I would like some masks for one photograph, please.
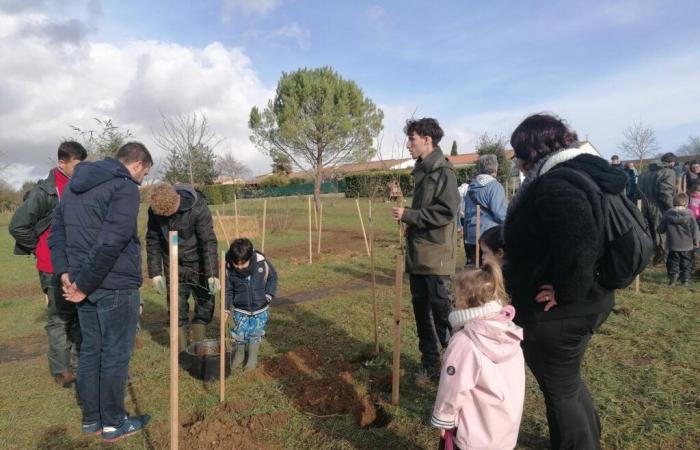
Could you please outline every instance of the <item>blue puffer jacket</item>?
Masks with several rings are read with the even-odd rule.
[[[70,278],[82,292],[88,295],[97,289],[138,289],[142,284],[140,244],[137,233],[137,220],[140,198],[137,181],[133,179],[125,166],[117,159],[107,158],[101,161],[82,163],[76,167],[74,175],[64,191],[63,196],[54,213],[49,241],[52,263],[56,274],[69,273]]]
[[[277,290],[277,275],[276,271],[270,262],[266,260],[264,255],[258,252],[254,252],[253,260],[250,267],[240,272],[227,262],[226,287],[226,309],[231,311],[231,309],[248,314],[257,314],[267,309],[271,300],[275,297]]]
[[[465,215],[464,219],[465,229],[464,238],[466,243],[476,245],[476,205],[472,200],[472,196],[481,205],[480,226],[480,236],[488,229],[504,223],[506,217],[507,207],[504,188],[492,175],[480,174],[469,185],[467,195],[464,196],[464,207]]]

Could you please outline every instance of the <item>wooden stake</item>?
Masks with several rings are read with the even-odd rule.
[[[358,215],[360,220],[363,236],[366,248],[367,254],[367,256],[370,256],[370,251],[366,232],[365,230],[364,223],[361,212],[359,204],[359,199],[356,199],[356,203]]]
[[[266,213],[267,203],[266,199],[264,199],[263,204],[263,212],[262,233],[262,237],[261,250],[264,255],[265,252],[265,244],[266,222]]]
[[[319,228],[318,213],[315,200],[314,200],[313,204],[314,220],[314,225],[316,230],[318,231]]]
[[[480,219],[481,209],[480,205],[476,205],[476,248],[475,263],[477,268],[481,267],[480,266],[480,241],[479,243],[480,235]]]
[[[312,216],[311,209],[311,198],[309,195],[308,200],[308,218],[309,224],[308,228],[309,232],[309,264],[312,264],[313,260],[312,255],[312,227],[311,214]]]
[[[635,277],[635,293],[639,293],[640,291],[640,275],[637,275],[636,279]],[[641,211],[642,207],[642,203],[641,199],[639,200],[637,200],[637,206],[640,211]]]
[[[394,322],[394,345],[392,369],[392,392],[391,401],[393,405],[399,405],[399,393],[400,373],[401,369],[400,365],[401,345],[401,310],[402,296],[403,274],[403,266],[404,260],[402,254],[397,254],[396,259],[395,284],[395,296],[393,308]]]
[[[178,235],[176,231],[169,231],[169,265],[170,299],[169,303],[170,313],[170,441],[170,448],[174,450],[178,450],[179,440],[179,415],[178,382],[179,368],[178,359],[179,355],[178,344],[178,289],[179,285],[178,280]]]
[[[216,209],[216,214],[218,219],[227,244],[227,248],[231,247],[230,246],[230,241],[229,239],[220,214],[218,209],[217,211]]]
[[[238,216],[239,214],[237,204],[237,197],[235,193],[234,195],[234,206],[235,224],[235,228],[236,236],[237,240],[240,236],[239,231],[239,221]]]
[[[317,251],[317,254],[321,255],[321,247],[322,231],[323,209],[323,205],[321,202],[320,207],[319,215],[318,230]]]
[[[370,268],[371,272],[372,294],[373,316],[374,331],[375,353],[379,354],[378,327],[377,298],[376,297],[376,280],[374,258],[374,237],[372,215],[372,202],[370,198],[369,203],[368,222],[370,237]]]
[[[225,398],[225,364],[226,360],[225,337],[225,325],[226,321],[225,308],[226,272],[225,251],[222,251],[220,261],[220,322],[220,399],[220,403],[223,403]]]

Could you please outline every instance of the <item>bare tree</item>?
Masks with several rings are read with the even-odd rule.
[[[677,153],[680,155],[684,155],[691,156],[700,155],[700,136],[689,136],[686,144],[681,145],[678,149]]]
[[[624,141],[617,145],[619,149],[629,156],[639,159],[639,165],[641,169],[644,158],[652,154],[659,149],[655,134],[652,128],[643,124],[642,122],[635,122],[623,131]]]
[[[197,182],[204,184],[212,183],[218,174],[216,168],[216,158],[213,151],[222,141],[210,127],[205,113],[194,113],[185,115],[179,114],[169,118],[162,114],[162,124],[160,129],[154,133],[154,139],[161,148],[169,153],[164,165],[165,177],[168,181],[186,181],[193,185]]]
[[[94,118],[98,129],[82,129],[74,125],[70,125],[78,139],[84,143],[90,157],[90,159],[102,159],[106,157],[112,157],[116,154],[118,150],[129,138],[133,136],[129,129],[123,131],[109,119],[104,119]]]
[[[217,158],[217,170],[221,176],[229,177],[234,180],[239,179],[244,179],[250,177],[252,173],[250,169],[244,164],[242,162],[235,158],[232,152],[229,152],[224,155]]]

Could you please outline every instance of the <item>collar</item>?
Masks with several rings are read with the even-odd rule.
[[[449,321],[453,329],[463,328],[467,323],[477,319],[487,317],[500,312],[503,307],[498,300],[492,300],[478,307],[456,310],[449,314]]]
[[[565,149],[558,152],[552,154],[542,166],[538,172],[538,176],[542,175],[557,165],[572,159],[583,154],[588,154],[596,156],[600,156],[594,151],[589,149],[583,148],[571,148],[569,149]]]

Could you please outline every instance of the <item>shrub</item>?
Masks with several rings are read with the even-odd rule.
[[[382,197],[386,195],[387,191],[387,184],[398,179],[402,192],[406,196],[411,196],[413,189],[413,179],[409,171],[372,171],[370,172],[357,173],[344,176],[345,190],[345,195],[350,198],[359,196],[364,197]]]

